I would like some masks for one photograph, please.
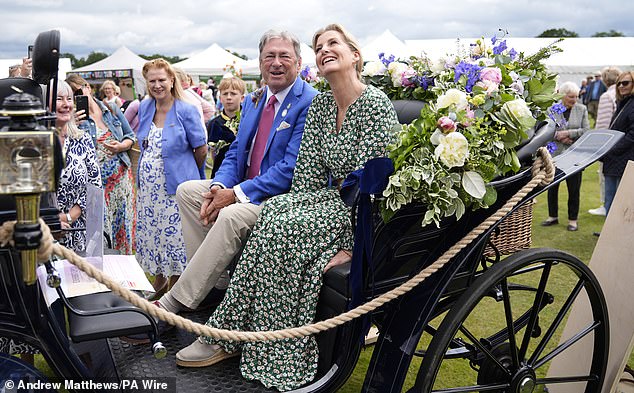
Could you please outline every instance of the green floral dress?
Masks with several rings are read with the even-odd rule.
[[[369,85],[362,94],[348,109],[340,132],[335,131],[337,109],[332,93],[323,93],[315,98],[309,110],[290,192],[270,199],[266,202],[237,266],[224,300],[207,322],[209,326],[226,329],[264,331],[301,326],[314,321],[324,267],[340,249],[352,249],[351,211],[341,200],[337,188],[329,187],[329,179],[342,179],[372,158],[386,155],[386,147],[395,137],[393,129],[397,119],[392,104],[384,93]],[[317,372],[318,348],[314,337],[247,343],[224,342],[205,337],[205,342],[221,344],[229,353],[242,349],[241,372],[245,378],[259,381],[269,388],[274,387],[283,391],[293,389],[312,381]]]

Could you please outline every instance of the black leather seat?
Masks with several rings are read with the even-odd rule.
[[[68,299],[69,306],[69,335],[73,342],[79,342],[90,341],[105,338],[110,338],[151,332],[153,328],[148,315],[111,292],[105,292],[80,296]]]

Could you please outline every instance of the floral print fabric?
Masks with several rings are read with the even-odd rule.
[[[104,146],[105,142],[115,141],[110,130],[105,131],[97,129],[97,158],[100,165],[104,194],[105,211],[104,224],[104,231],[109,235],[112,242],[112,248],[118,250],[125,255],[132,255],[136,228],[135,197],[134,193],[132,173],[131,169],[116,156],[111,154]]]
[[[86,206],[87,184],[92,184],[100,188],[102,187],[100,171],[90,133],[84,132],[80,138],[66,138],[64,147],[66,160],[66,164],[61,173],[57,195],[57,206],[60,211],[66,213],[76,204],[83,210],[81,216],[72,223],[71,228],[86,228]],[[86,247],[86,230],[67,232],[60,241],[64,246],[75,251],[84,251]]]
[[[348,109],[341,130],[336,130],[337,107],[330,91],[317,96],[309,110],[290,193],[271,198],[266,203],[242,254],[224,299],[207,323],[209,326],[235,330],[273,330],[301,326],[314,321],[324,267],[340,249],[352,249],[351,211],[341,200],[337,188],[328,186],[334,179],[340,180],[372,158],[385,155],[387,146],[393,139],[392,127],[398,122],[390,100],[377,89],[369,86]],[[222,342],[204,336],[205,342],[221,344],[228,352],[242,350],[241,371],[245,378],[262,382],[267,387],[274,387],[283,391],[293,389],[312,381],[317,372],[318,350],[314,337],[263,342],[243,343]]]
[[[136,256],[143,269],[152,275],[162,274],[166,276],[180,275],[186,266],[186,254],[182,232],[182,225],[175,195],[168,195],[167,186],[162,155],[162,128],[158,128],[152,123],[148,138],[148,145],[143,154],[139,167],[139,184],[137,205],[138,211]]]

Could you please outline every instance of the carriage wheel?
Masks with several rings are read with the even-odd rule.
[[[560,251],[547,249],[532,249],[515,254],[496,264],[476,280],[457,301],[443,320],[429,345],[418,373],[413,392],[508,392],[519,393],[542,392],[545,386],[560,384],[572,384],[576,392],[597,393],[602,386],[606,370],[609,335],[607,308],[600,286],[593,274],[585,264],[575,257]],[[589,301],[592,315],[585,324],[571,335],[566,331],[566,340],[559,341],[572,304],[577,298]],[[565,350],[582,351],[583,355],[574,351],[580,370],[563,373],[553,369],[554,375],[546,375],[553,358],[558,356]],[[452,355],[457,350],[447,351],[451,342],[452,347],[461,342],[463,355],[458,359]]]

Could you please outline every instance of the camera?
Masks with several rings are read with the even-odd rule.
[[[49,100],[56,94],[60,35],[58,31],[52,30],[38,35],[33,45],[28,45],[33,62],[33,79],[17,77],[0,79],[0,223],[16,219],[15,195],[39,194],[43,193],[40,204],[40,214],[53,230],[60,228],[53,196],[64,161],[61,146],[53,130],[55,118],[54,111],[55,100]],[[52,102],[53,108],[48,107],[47,102]]]

